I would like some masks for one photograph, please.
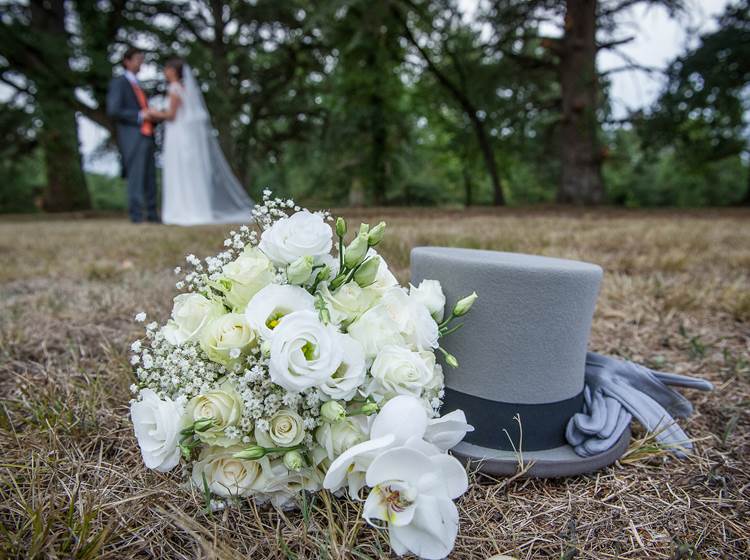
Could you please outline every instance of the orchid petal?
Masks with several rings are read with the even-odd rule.
[[[431,462],[429,457],[418,451],[404,447],[398,447],[383,452],[373,460],[367,470],[366,479],[368,486],[373,487],[391,480],[403,481],[415,486],[424,475],[435,468]]]
[[[337,458],[333,461],[326,474],[323,485],[325,489],[334,490],[341,488],[350,469],[355,466],[366,467],[373,458],[372,454],[391,445],[394,441],[395,437],[390,433],[382,437],[369,440],[356,445],[345,451]]]
[[[433,419],[429,421],[425,432],[424,439],[438,446],[441,450],[446,451],[458,444],[464,437],[466,433],[474,430],[473,426],[469,425],[466,420],[466,416],[462,410],[458,409],[451,412],[442,417]]]
[[[454,503],[446,498],[437,498],[433,496],[420,496],[417,501],[414,516],[410,524],[402,526],[390,525],[389,530],[390,539],[392,548],[397,551],[406,549],[418,556],[430,560],[436,560],[446,557],[452,550],[458,530],[458,512]]]
[[[448,497],[452,499],[456,499],[465,493],[468,489],[468,477],[464,467],[455,457],[445,454],[440,454],[430,457],[434,469],[441,471],[439,477],[441,493],[447,492]],[[431,494],[433,492],[426,492]]]
[[[427,427],[427,415],[423,405],[418,399],[412,396],[401,395],[393,398],[385,404],[373,422],[371,432],[371,438],[378,438],[388,434],[394,435],[397,443],[402,444],[412,436],[423,436]]]

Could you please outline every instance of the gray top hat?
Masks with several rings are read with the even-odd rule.
[[[519,460],[533,463],[527,474],[543,477],[567,476],[595,470],[612,463],[625,452],[630,434],[628,429],[612,448],[598,455],[580,458],[566,442],[565,429],[570,417],[582,410],[586,353],[591,323],[603,271],[598,265],[570,260],[501,252],[435,247],[417,247],[411,253],[412,283],[416,285],[423,279],[439,279],[446,295],[448,308],[469,291],[475,290],[479,297],[463,327],[440,343],[459,359],[459,369],[444,368],[446,388],[442,414],[461,407],[475,429],[452,451],[461,458],[481,461],[479,469],[492,474],[509,474],[517,471]]]

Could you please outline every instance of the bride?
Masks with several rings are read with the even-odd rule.
[[[232,172],[221,150],[213,130],[200,88],[188,65],[176,58],[165,63],[164,74],[168,84],[168,108],[163,111],[149,110],[147,118],[166,121],[163,150],[162,219],[164,224],[191,225],[218,223],[242,223],[249,222],[253,203]]]

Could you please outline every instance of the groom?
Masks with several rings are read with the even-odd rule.
[[[117,139],[122,158],[123,171],[127,180],[129,215],[133,223],[143,222],[143,212],[145,204],[146,219],[150,222],[159,223],[159,218],[156,205],[156,183],[154,129],[155,122],[150,116],[147,98],[137,79],[137,75],[144,60],[144,53],[136,48],[129,48],[125,53],[121,63],[125,70],[124,74],[114,78],[110,83],[107,96],[107,113],[116,125]]]

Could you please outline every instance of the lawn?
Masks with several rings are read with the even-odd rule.
[[[142,310],[161,323],[168,315],[174,290],[173,270],[189,252],[201,256],[218,252],[227,228],[136,227],[116,218],[53,220],[34,219],[0,221],[0,557],[59,558],[378,558],[389,551],[385,537],[361,524],[360,504],[319,495],[300,511],[278,512],[248,504],[207,514],[201,493],[180,486],[180,472],[164,475],[144,469],[128,419],[130,372],[127,357],[128,343],[140,334],[132,316]],[[550,210],[529,211],[387,211],[389,231],[382,249],[402,281],[408,280],[409,250],[416,245],[450,245],[531,253],[587,260],[602,265],[606,271],[589,348],[635,360],[668,371],[707,377],[717,386],[712,394],[689,392],[697,411],[684,425],[696,442],[696,453],[684,462],[671,459],[638,427],[627,454],[614,466],[593,475],[550,481],[472,476],[472,487],[460,501],[461,527],[453,558],[484,558],[501,553],[520,558],[750,558],[750,213],[743,211],[647,212]],[[369,210],[363,218],[376,222],[379,214]]]

